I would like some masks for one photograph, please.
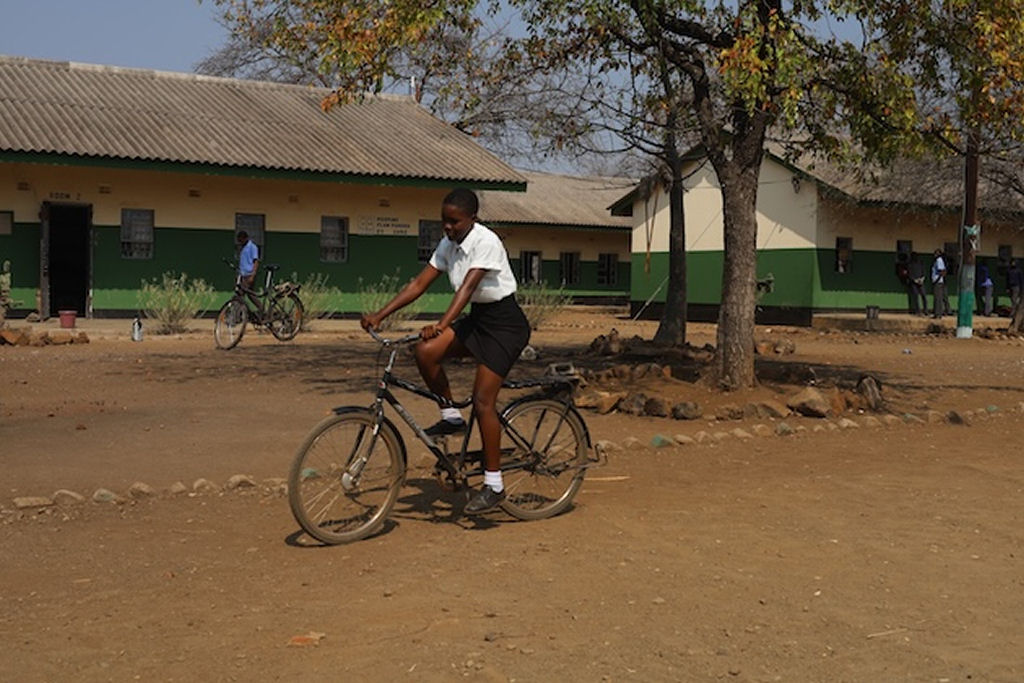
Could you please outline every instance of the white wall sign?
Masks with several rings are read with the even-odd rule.
[[[403,236],[414,234],[411,224],[393,216],[359,216],[351,230],[352,234]]]

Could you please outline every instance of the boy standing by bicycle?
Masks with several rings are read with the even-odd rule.
[[[478,361],[473,390],[473,410],[479,425],[484,455],[484,484],[464,508],[466,513],[475,514],[491,510],[504,500],[505,495],[500,467],[501,428],[496,406],[497,394],[511,367],[529,341],[531,327],[515,299],[516,283],[504,246],[496,234],[477,221],[479,199],[470,189],[455,189],[442,201],[442,222],[444,235],[426,267],[378,312],[362,316],[361,324],[364,329],[377,328],[384,318],[412,302],[424,293],[441,272],[447,272],[455,293],[449,307],[438,322],[422,328],[415,353],[418,370],[431,391],[451,401],[452,393],[442,362],[446,357],[472,356]],[[466,424],[457,408],[447,407],[441,409],[441,420],[424,431],[432,437],[465,431]],[[472,304],[469,315],[458,317],[468,302]]]
[[[250,239],[248,233],[243,230],[238,232],[236,240],[240,248],[238,264],[238,272],[241,279],[241,283],[246,289],[253,290],[255,278],[259,262],[259,254],[257,245]]]

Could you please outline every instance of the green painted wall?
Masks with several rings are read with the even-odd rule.
[[[203,230],[161,227],[155,230],[153,258],[146,260],[125,259],[120,256],[120,226],[93,225],[93,309],[133,312],[137,307],[137,292],[143,280],[156,279],[169,270],[204,280],[216,289],[215,308],[230,295],[235,275],[221,260],[234,258],[233,232],[223,230]],[[349,257],[347,263],[323,263],[319,261],[319,235],[314,233],[289,233],[267,232],[262,253],[264,262],[280,264],[278,279],[290,279],[294,273],[300,282],[315,273],[328,275],[327,286],[337,288],[342,293],[331,302],[333,307],[346,312],[361,310],[360,288],[379,283],[384,275],[398,275],[400,285],[419,273],[423,266],[417,259],[417,237],[353,235],[349,236]],[[11,236],[0,236],[0,259],[11,259],[14,273],[13,297],[23,302],[21,308],[33,308],[39,279],[39,224],[15,224]],[[581,284],[566,289],[583,296],[624,295],[628,290],[630,263],[619,263],[619,286],[597,285],[597,262],[582,262],[581,267]],[[451,289],[446,276],[441,276],[421,302],[422,312],[443,312],[450,301]],[[559,261],[543,262],[543,273],[549,283],[558,283]],[[511,265],[518,271],[518,260],[513,260]]]
[[[20,308],[34,308],[36,291],[39,279],[40,248],[39,243],[39,224],[13,223],[11,235],[0,235],[0,263],[6,260],[11,262],[12,282],[12,299],[21,302]]]
[[[763,304],[792,307],[805,307],[811,305],[811,296],[812,262],[809,251],[793,250],[777,250],[759,252],[757,272],[759,279],[771,274],[774,278],[774,291],[765,295],[761,300]],[[687,254],[687,278],[688,302],[696,304],[718,304],[721,296],[721,284],[723,261],[723,252],[692,252]],[[668,253],[651,253],[649,272],[645,272],[645,253],[634,253],[632,258],[631,285],[631,300],[644,302],[661,286],[653,301],[664,302],[666,293],[663,283],[668,275]]]
[[[234,283],[234,273],[221,259],[234,259],[233,233],[228,231],[158,228],[155,235],[154,256],[151,260],[122,259],[120,255],[120,228],[110,226],[94,226],[94,309],[135,309],[136,292],[143,279],[157,278],[165,271],[185,272],[192,278],[202,278],[216,289],[218,302],[227,298]],[[279,263],[278,281],[296,276],[300,283],[313,273],[328,275],[327,285],[349,295],[336,299],[348,311],[358,310],[357,295],[361,279],[365,286],[380,282],[383,275],[398,275],[401,285],[423,268],[416,258],[416,237],[400,237],[351,235],[349,239],[349,260],[345,263],[323,263],[319,261],[319,235],[307,233],[280,233],[268,232],[262,251],[263,263]],[[450,292],[448,282],[440,277],[431,288],[424,310],[436,310],[439,296]]]
[[[757,273],[760,279],[772,274],[774,278],[774,290],[760,298],[760,304],[771,306],[823,309],[861,309],[869,304],[890,310],[907,310],[908,304],[907,293],[894,274],[895,254],[891,252],[855,251],[849,273],[835,273],[836,252],[832,249],[790,249],[759,251]],[[698,304],[718,304],[721,292],[722,252],[692,252],[687,254],[687,275],[688,302]],[[645,254],[637,253],[632,254],[631,301],[644,303],[665,279],[668,267],[668,253],[651,253],[650,273],[644,271]],[[665,290],[663,286],[652,301],[665,302]],[[1004,288],[999,278],[995,275],[997,296]],[[951,291],[950,302],[955,309],[957,296]],[[1009,304],[1008,297],[1004,295],[996,303]],[[925,288],[931,307],[931,287]]]

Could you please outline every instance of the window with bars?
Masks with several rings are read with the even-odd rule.
[[[1007,245],[999,245],[997,250],[999,265],[1002,266],[1008,266],[1013,257],[1013,252],[1012,245]]]
[[[120,237],[121,247],[121,258],[128,259],[147,260],[153,258],[154,236],[154,210],[148,209],[122,209]]]
[[[321,220],[320,243],[320,261],[331,263],[345,263],[348,259],[348,219],[344,217],[330,216],[322,216]]]
[[[836,254],[835,267],[835,272],[843,274],[851,272],[852,267],[852,257],[853,255],[852,238],[848,237],[837,237],[835,250]]]
[[[897,240],[896,245],[897,259],[903,261],[909,261],[910,257],[913,252],[913,242],[910,240]]]
[[[578,285],[580,282],[580,256],[579,252],[561,252],[560,257],[560,280],[563,285]]]
[[[429,262],[434,251],[442,238],[443,233],[442,222],[434,220],[419,220],[418,246],[417,253],[419,262],[424,263]]]
[[[617,285],[617,278],[618,253],[600,253],[598,257],[597,284],[601,285]]]
[[[256,244],[262,255],[264,244],[265,220],[265,214],[239,213],[235,213],[235,234],[237,243],[237,234],[242,231],[245,231],[250,239]]]

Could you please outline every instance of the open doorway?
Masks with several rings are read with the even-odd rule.
[[[62,310],[73,310],[83,317],[88,314],[91,264],[91,222],[92,210],[90,205],[58,204],[46,204],[43,213],[43,252],[44,294],[48,294],[48,303],[45,307],[49,315],[55,315]]]

